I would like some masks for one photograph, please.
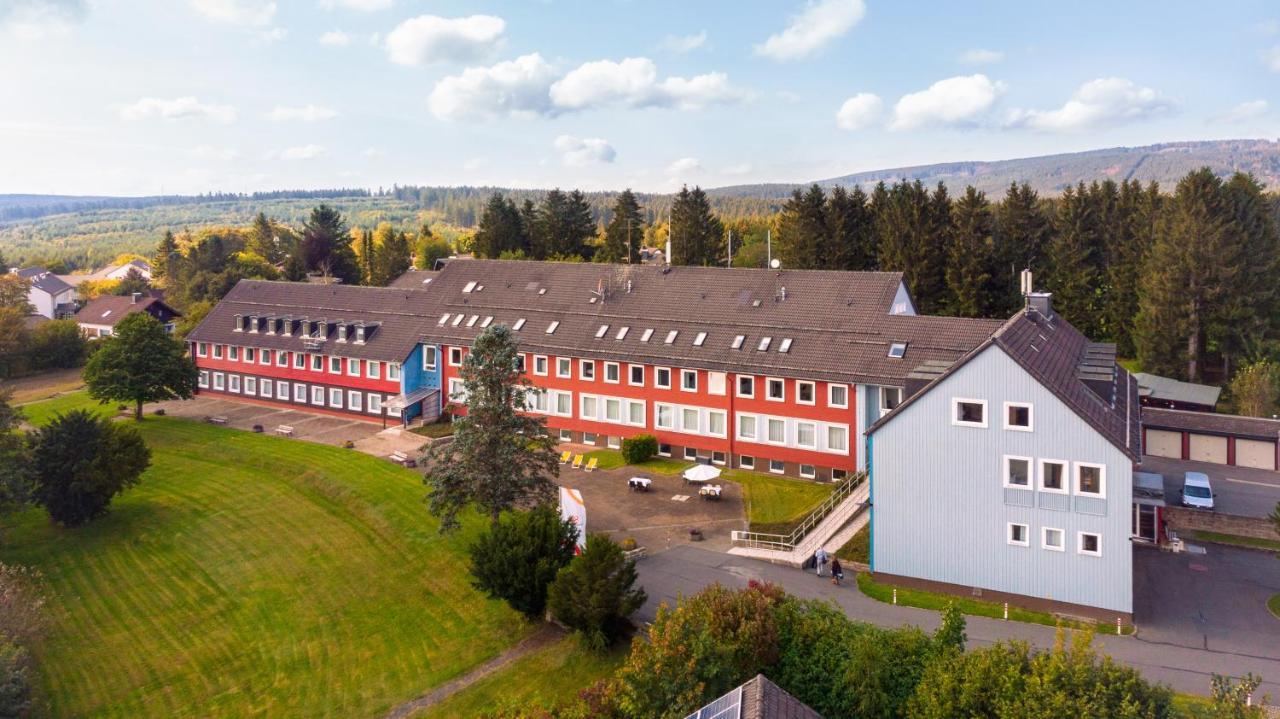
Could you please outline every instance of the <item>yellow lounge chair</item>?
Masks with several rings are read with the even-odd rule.
[[[575,456],[572,463],[572,467],[576,469],[581,468],[584,458],[581,454]]]
[[[589,472],[595,470],[598,464],[598,458],[592,457],[584,468],[584,470]]]
[[[559,463],[562,464],[569,462],[573,452],[565,450],[560,456]]]

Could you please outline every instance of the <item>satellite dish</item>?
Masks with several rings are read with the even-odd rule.
[[[781,264],[780,259],[773,259],[770,263],[771,268],[776,270],[780,268]]]

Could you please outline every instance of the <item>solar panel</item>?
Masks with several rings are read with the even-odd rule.
[[[684,719],[740,719],[741,715],[742,695],[742,687],[739,686],[689,715]]]

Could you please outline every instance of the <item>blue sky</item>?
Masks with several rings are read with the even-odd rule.
[[[662,1],[220,0],[0,0],[0,191],[75,194],[142,194],[404,184],[460,184],[666,191],[686,182],[705,186],[818,179],[860,170],[970,159],[996,159],[1163,141],[1280,135],[1280,6],[1266,2],[891,2],[879,0]]]

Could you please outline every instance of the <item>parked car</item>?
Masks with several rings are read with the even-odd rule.
[[[1214,497],[1208,476],[1200,472],[1186,471],[1182,493],[1182,504],[1187,507],[1210,510],[1214,509]]]

